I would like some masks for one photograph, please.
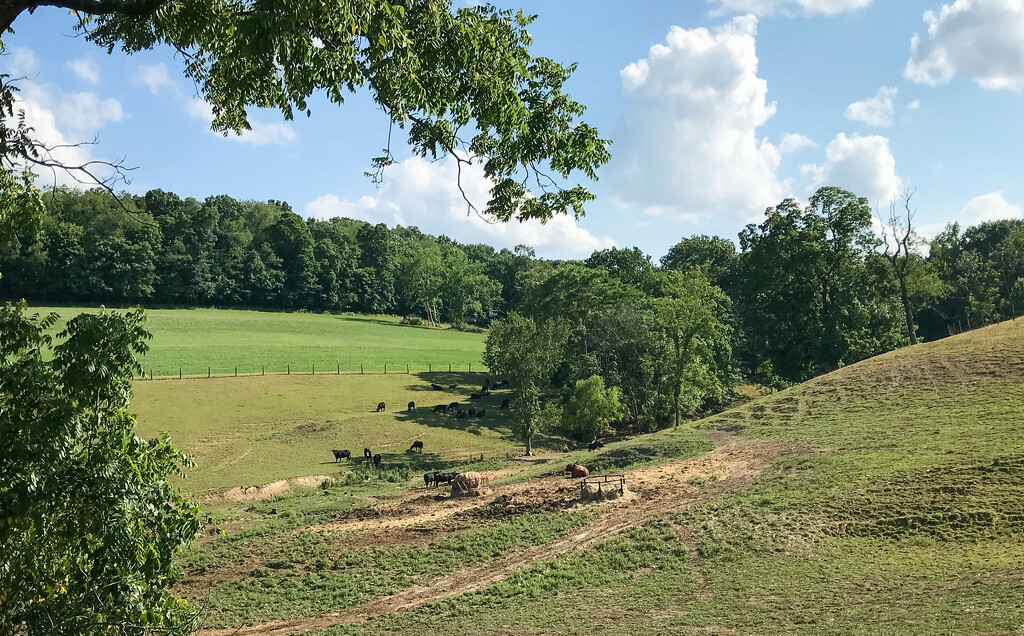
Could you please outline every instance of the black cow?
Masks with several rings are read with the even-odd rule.
[[[436,472],[429,472],[422,475],[425,483],[425,487],[430,487],[434,484]]]
[[[444,388],[440,385],[435,383],[431,383],[431,388],[434,390],[438,391],[442,391],[443,389]]]
[[[381,456],[378,452],[378,454],[373,455],[372,461],[377,468],[380,468],[381,462]]]
[[[417,439],[412,445],[409,450],[411,451],[415,450],[419,450],[421,453],[423,450],[423,442],[418,440]]]
[[[482,390],[483,391],[471,393],[470,399],[478,399],[491,395],[490,391]]]
[[[456,415],[456,419],[461,419],[465,418],[467,414],[466,411],[460,408],[459,410],[458,408]]]
[[[476,414],[476,409],[475,407],[471,407],[468,409],[468,413],[469,417],[474,417]]]
[[[386,406],[385,402],[379,402],[378,404],[375,412],[379,412],[384,411],[386,410]]]
[[[458,475],[458,473],[451,472],[449,473],[444,473],[438,472],[434,474],[434,481],[436,485],[440,485],[441,483],[450,484]]]
[[[491,383],[490,382],[490,377],[486,378],[482,386],[482,390],[485,391],[489,389]]]
[[[366,460],[370,460],[372,456],[372,454],[371,449],[367,448],[364,448],[364,459]]]
[[[449,388],[452,389],[457,389],[458,387],[458,385],[457,384],[456,384],[449,385]]]
[[[435,413],[439,412],[443,413],[447,411],[448,407],[447,405],[436,405],[433,410]]]
[[[351,456],[351,452],[348,450],[332,450],[336,462],[342,459],[349,459]]]
[[[510,400],[506,398],[502,402],[500,408],[503,409],[508,409],[510,405]]]
[[[450,411],[454,411],[458,410],[459,406],[459,402],[452,402],[447,406],[447,410]]]
[[[484,409],[482,409],[477,412],[476,417],[481,418],[483,418],[485,416],[486,412],[486,410]]]
[[[415,403],[414,401],[410,401],[407,406],[407,411],[411,411],[415,410]]]
[[[588,451],[593,451],[600,448],[604,448],[606,446],[602,442],[595,440],[587,445]]]

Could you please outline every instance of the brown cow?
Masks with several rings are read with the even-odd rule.
[[[589,472],[587,468],[581,465],[577,464],[568,464],[566,467],[564,472],[569,472],[572,478],[581,478],[589,476]]]

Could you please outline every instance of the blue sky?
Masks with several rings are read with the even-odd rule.
[[[657,259],[681,237],[704,233],[731,237],[787,195],[805,200],[818,184],[843,186],[884,206],[902,187],[913,186],[921,231],[932,235],[951,219],[967,223],[1021,215],[1024,191],[1019,174],[1024,161],[1024,4],[1019,0],[679,0],[672,2],[501,2],[540,15],[532,27],[535,54],[580,64],[568,90],[589,108],[585,118],[613,141],[613,161],[602,169],[586,219],[537,224],[492,225],[465,213],[450,166],[406,158],[387,173],[382,187],[376,188],[362,175],[387,138],[387,121],[365,94],[352,96],[342,108],[314,99],[312,118],[286,122],[274,112],[253,112],[254,132],[239,139],[221,137],[208,130],[208,112],[182,74],[182,62],[170,50],[110,55],[73,34],[73,20],[64,10],[44,9],[17,19],[0,67],[23,79],[23,104],[41,136],[52,141],[100,140],[97,145],[78,151],[81,157],[122,158],[137,168],[127,189],[139,193],[156,187],[199,198],[222,193],[245,199],[283,199],[307,217],[339,215],[416,226],[427,232],[503,247],[527,242],[545,257],[580,257],[599,247],[637,245]],[[487,182],[470,173],[467,188],[475,201],[486,202]]]

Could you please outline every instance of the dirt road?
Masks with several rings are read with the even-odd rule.
[[[471,592],[503,579],[540,561],[547,560],[575,549],[586,549],[624,531],[749,484],[779,452],[778,447],[764,441],[741,438],[729,434],[713,433],[717,448],[707,454],[683,461],[628,471],[627,484],[636,497],[592,505],[603,512],[583,528],[558,540],[499,557],[402,590],[392,595],[374,599],[346,609],[319,615],[233,628],[200,631],[201,636],[240,636],[257,634],[286,635],[371,619],[385,614],[410,610],[423,604]],[[437,520],[492,503],[498,497],[505,497],[516,503],[569,499],[579,492],[572,481],[549,479],[497,487],[488,496],[456,501],[436,501],[433,497],[420,494],[406,495],[393,502],[374,507],[371,518],[353,518],[322,526],[334,530],[371,530],[383,528],[402,528]],[[699,486],[689,481],[698,476],[708,480]]]

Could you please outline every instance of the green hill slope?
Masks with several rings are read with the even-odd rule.
[[[737,432],[741,438],[767,438],[784,451],[749,487],[717,496],[665,518],[647,533],[629,532],[576,557],[541,563],[482,590],[363,623],[327,629],[330,634],[361,634],[382,630],[410,634],[559,633],[965,634],[1012,634],[1024,632],[1024,397],[1024,321],[1001,324],[943,341],[904,349],[843,369],[698,423],[701,428]]]
[[[385,363],[393,370],[404,371],[407,364],[415,371],[426,371],[431,364],[435,370],[453,365],[453,370],[482,369],[483,334],[401,325],[396,317],[297,313],[283,313],[209,309],[147,310],[147,328],[152,332],[151,349],[142,362],[147,371],[159,376],[177,376],[180,370],[185,375],[232,374],[236,366],[239,373],[285,372],[290,364],[292,372],[310,373],[315,365],[318,372],[342,371],[359,371],[361,364],[368,371],[381,372]],[[32,307],[42,313],[54,311],[65,319],[82,312],[97,309]]]

